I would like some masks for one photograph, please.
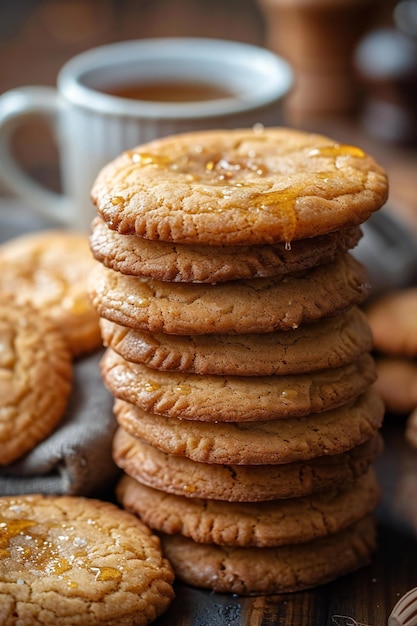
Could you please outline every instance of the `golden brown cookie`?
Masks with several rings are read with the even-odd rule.
[[[74,356],[88,353],[101,346],[101,339],[97,314],[90,302],[86,288],[88,275],[96,263],[89,248],[88,237],[79,233],[60,230],[52,230],[23,235],[0,246],[0,292],[11,292],[19,303],[30,303],[51,319],[64,332]]]
[[[123,476],[117,487],[117,497],[124,508],[136,514],[153,530],[167,534],[179,534],[190,538],[195,542],[244,547],[274,547],[306,542],[338,532],[374,511],[379,501],[380,491],[373,469],[369,471],[352,485],[342,488],[333,488],[321,493],[299,498],[253,503],[235,503],[185,497],[171,494],[145,486],[127,475]]]
[[[377,378],[375,385],[383,400],[388,411],[394,414],[406,414],[413,410],[417,405],[417,362],[409,359],[398,357],[390,357],[378,357],[377,362]]]
[[[89,291],[93,304],[100,316],[127,327],[178,335],[221,333],[239,334],[250,333],[267,333],[278,330],[293,330],[303,323],[312,322],[342,312],[366,299],[369,288],[366,269],[348,253],[340,256],[334,262],[303,272],[285,277],[254,279],[250,281],[232,281],[215,285],[183,283],[167,283],[123,275],[98,263],[90,277]]]
[[[283,243],[253,246],[210,246],[186,244],[176,244],[160,241],[149,241],[135,235],[122,235],[108,228],[99,216],[93,220],[90,244],[94,257],[108,267],[125,274],[152,278],[160,281],[217,283],[232,280],[275,276],[303,270],[331,261],[339,254],[355,247],[361,236],[360,227],[345,229],[309,239],[295,241],[288,247]]]
[[[313,372],[321,369],[336,368],[351,362],[372,348],[372,335],[365,315],[358,307],[354,307],[348,312],[307,325],[303,325],[292,331],[279,331],[265,334],[257,333],[242,335],[211,334],[207,335],[178,336],[131,329],[119,325],[103,318],[100,324],[104,345],[110,347],[128,361],[144,364],[152,369],[208,375],[265,376],[275,374],[280,375]]]
[[[362,223],[385,202],[387,195],[387,182],[384,170],[359,148],[338,144],[330,138],[291,129],[272,128],[197,132],[160,139],[124,153],[101,171],[93,187],[92,196],[99,212],[110,228],[124,234],[135,234],[146,239],[168,241],[178,243],[220,245],[238,244],[248,245],[283,242],[312,237]]]
[[[371,438],[343,453],[317,456],[305,461],[279,464],[243,465],[199,463],[184,457],[164,453],[119,429],[114,440],[114,457],[117,464],[131,477],[148,486],[170,493],[190,497],[242,502],[258,502],[277,499],[298,497],[349,483],[367,470],[370,464],[381,453],[381,437],[373,433]]]
[[[173,596],[173,573],[168,561],[162,557],[159,540],[138,518],[109,503],[78,497],[48,497],[33,495],[0,498],[1,541],[0,586],[0,610],[3,624],[42,624],[46,626],[120,626],[145,626],[166,610]]]
[[[368,564],[376,547],[375,523],[371,515],[363,519],[338,533],[306,543],[274,548],[247,548],[198,543],[180,535],[161,535],[162,543],[165,553],[172,564],[177,578],[190,585],[205,588],[221,593],[235,593],[241,595],[279,594],[298,591],[327,583],[341,576],[354,571]]]
[[[411,357],[417,357],[417,287],[412,287],[396,291],[390,291],[372,302],[367,311],[369,321],[374,337],[375,348],[383,353]]]
[[[108,348],[101,362],[101,370],[104,382],[114,396],[133,404],[150,413],[187,420],[197,420],[213,422],[238,422],[274,420],[323,412],[342,405],[359,396],[374,382],[376,375],[374,360],[368,353],[354,361],[338,368],[322,370],[313,373],[282,376],[247,377],[186,374],[153,370],[142,364],[128,362],[112,350]]]
[[[11,297],[0,295],[0,465],[6,465],[21,457],[52,432],[62,418],[66,408],[72,385],[72,356],[66,341],[59,329],[48,319],[28,304],[19,306]]]
[[[141,410],[129,403],[116,400],[114,410],[118,423],[131,434],[170,454],[187,456],[197,462],[214,463],[241,464],[285,463],[308,459],[323,454],[338,454],[360,444],[373,435],[381,425],[384,412],[384,405],[378,393],[374,389],[370,389],[360,397],[336,409],[300,417],[263,421],[229,422],[209,422],[185,420],[148,413]]]
[[[340,437],[344,439],[343,450],[362,442],[351,435],[349,428],[352,426],[359,430],[369,417],[372,416],[366,430],[368,436],[372,435],[382,422],[383,405],[372,392],[352,409],[351,405],[321,414],[275,422],[237,423],[214,423],[185,421],[147,413],[124,401],[116,400],[114,408],[117,421],[133,438],[137,438],[168,454],[186,457],[199,463],[230,464],[278,464],[292,462],[299,458],[314,458],[315,454],[332,454],[335,441],[340,445]],[[309,446],[313,446],[313,451],[309,451]]]

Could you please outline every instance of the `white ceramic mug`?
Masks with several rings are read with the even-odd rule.
[[[281,102],[291,88],[293,77],[291,69],[285,61],[266,49],[244,43],[211,39],[179,38],[164,38],[122,42],[93,49],[76,56],[63,67],[58,76],[57,89],[46,87],[24,87],[7,92],[0,97],[0,173],[6,185],[40,215],[61,224],[88,232],[94,212],[89,195],[92,184],[101,167],[125,150],[160,136],[197,129],[245,127],[258,123],[269,125],[282,123]],[[25,174],[13,158],[10,147],[11,135],[24,118],[38,114],[47,117],[51,122],[59,148],[63,194],[52,193]],[[202,82],[227,89],[231,96],[196,102],[160,102],[129,99],[107,94],[103,91],[129,84],[151,82]]]

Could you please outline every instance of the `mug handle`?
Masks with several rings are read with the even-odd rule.
[[[73,214],[71,201],[67,196],[50,191],[39,184],[26,174],[13,157],[11,149],[11,140],[13,133],[25,119],[38,115],[45,117],[51,125],[55,137],[58,137],[57,126],[60,103],[58,92],[53,87],[32,87],[28,86],[9,91],[0,96],[0,174],[5,185],[40,215],[63,225],[69,225]]]

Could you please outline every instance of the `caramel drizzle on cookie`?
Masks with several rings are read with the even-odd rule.
[[[256,187],[259,180],[268,173],[268,168],[256,158],[255,154],[233,161],[218,155],[203,156],[198,152],[198,159],[188,155],[182,155],[175,160],[166,155],[131,150],[127,154],[135,166],[144,167],[168,168],[184,175],[189,182],[203,182],[212,185],[222,185],[232,188],[245,188]],[[297,219],[296,205],[299,200],[309,195],[309,185],[303,181],[296,184],[292,184],[289,176],[288,184],[284,189],[256,192],[248,207],[257,211],[267,211],[275,218],[281,218],[283,238],[288,249],[296,231]],[[325,183],[320,189],[320,196],[330,200],[342,195],[360,192],[367,176],[364,172],[357,181],[350,180],[334,171],[326,170],[314,172],[314,175]],[[330,145],[312,149],[307,153],[307,158],[332,158],[337,170],[341,168],[340,158],[348,157],[361,158],[365,157],[364,151],[356,146],[335,143]],[[111,197],[111,203],[115,206],[124,204],[125,199],[120,196]],[[337,181],[343,179],[345,185],[328,185],[331,180]],[[251,176],[257,175],[258,179],[245,179],[245,173]],[[222,210],[235,207],[232,201],[229,205],[223,206]],[[232,193],[226,192],[223,197],[228,197]],[[313,195],[318,195],[316,190]]]
[[[89,556],[85,539],[78,537],[71,537],[65,534],[65,527],[56,526],[52,524],[40,525],[37,521],[26,519],[7,519],[0,515],[0,556],[3,560],[11,556],[15,562],[20,561],[27,570],[42,571],[47,575],[60,575],[76,567],[89,571],[94,577],[96,581],[120,581],[122,575],[120,571],[112,567],[95,567]],[[53,530],[63,530],[58,536]],[[63,555],[71,552],[70,559]],[[69,581],[71,587],[77,583]]]

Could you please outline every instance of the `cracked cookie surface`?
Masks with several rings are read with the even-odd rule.
[[[19,303],[30,303],[53,321],[64,333],[74,356],[78,356],[92,351],[101,346],[101,340],[98,316],[91,304],[87,292],[87,276],[95,265],[95,261],[90,251],[87,236],[78,233],[61,230],[48,230],[24,235],[0,245],[0,292],[11,292]]]
[[[267,333],[279,330],[293,330],[301,325],[334,315],[363,302],[368,294],[369,286],[366,268],[348,253],[339,256],[334,262],[303,272],[281,277],[226,282],[213,285],[190,283],[168,283],[123,275],[98,263],[90,276],[89,291],[93,304],[100,316],[127,327],[177,335],[221,333],[239,334],[250,333]]]
[[[92,190],[92,197],[100,214],[110,228],[124,234],[134,234],[152,240],[218,245],[286,242],[315,236],[362,223],[385,202],[387,195],[387,181],[385,171],[370,157],[357,147],[340,145],[328,137],[284,128],[269,128],[259,132],[254,129],[190,133],[156,140],[124,153],[100,172]]]
[[[213,543],[219,545],[269,547],[303,543],[338,532],[373,512],[379,500],[380,490],[373,470],[369,470],[367,474],[359,478],[354,484],[344,488],[334,488],[321,493],[305,497],[254,503],[233,503],[207,499],[189,498],[168,493],[148,487],[126,475],[120,481],[117,487],[117,497],[124,508],[134,513],[152,529],[169,535],[180,534],[200,543]]]
[[[302,496],[334,487],[349,484],[368,469],[369,465],[381,452],[382,438],[374,432],[362,443],[340,454],[317,456],[305,461],[279,464],[239,465],[196,462],[184,457],[165,453],[119,429],[114,440],[114,455],[116,463],[131,477],[149,486],[166,492],[193,498],[213,498],[219,500],[246,502],[254,502]]]
[[[372,335],[365,315],[358,307],[354,307],[346,313],[319,321],[310,325],[303,325],[292,331],[278,331],[274,333],[256,333],[241,335],[214,334],[206,335],[178,336],[131,329],[105,319],[100,321],[102,335],[105,346],[110,347],[128,361],[142,363],[148,367],[162,371],[173,371],[198,374],[260,376],[306,373],[323,369],[338,367],[351,362],[372,348]]]
[[[139,519],[112,504],[96,500],[66,496],[61,497],[34,495],[0,498],[0,548],[1,552],[0,575],[0,609],[1,623],[5,626],[12,626],[17,623],[39,626],[102,626],[145,626],[165,610],[173,597],[173,574],[169,563],[162,557],[159,540]]]
[[[108,228],[99,216],[93,220],[90,244],[94,257],[108,267],[127,275],[140,276],[171,282],[193,282],[214,283],[240,279],[249,279],[281,275],[303,270],[331,261],[339,254],[355,247],[361,236],[360,228],[345,229],[309,239],[293,242],[289,248],[284,243],[253,246],[209,246],[186,244],[175,244],[159,241],[150,241],[135,235],[122,235]]]
[[[65,412],[72,386],[72,357],[64,336],[52,322],[28,304],[18,305],[13,298],[1,295],[0,301],[0,464],[6,465],[16,460],[34,448],[36,444],[48,436],[58,424]]]
[[[374,382],[376,375],[374,359],[367,353],[347,365],[306,374],[241,377],[237,376],[203,376],[153,370],[144,365],[129,362],[108,348],[101,362],[101,370],[104,382],[114,396],[133,404],[150,413],[188,420],[215,422],[245,422],[271,420],[281,420],[286,418],[324,412],[342,405],[359,396]]]
[[[134,437],[139,437],[167,453],[186,456],[198,462],[213,463],[242,464],[285,463],[308,459],[325,454],[337,454],[347,450],[373,436],[381,424],[384,411],[384,406],[379,394],[371,387],[360,397],[338,408],[319,413],[298,417],[264,421],[228,422],[207,422],[186,420],[147,413],[124,401],[116,400],[114,411],[119,424]]]
[[[324,584],[368,564],[376,548],[376,535],[375,522],[370,515],[338,533],[302,544],[272,548],[236,547],[197,543],[190,539],[179,535],[162,535],[162,545],[173,566],[176,576],[187,584],[214,590],[221,593],[234,593],[242,595],[256,595],[294,592]]]

